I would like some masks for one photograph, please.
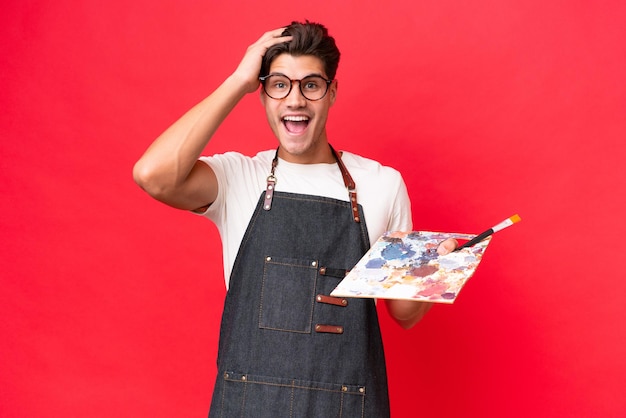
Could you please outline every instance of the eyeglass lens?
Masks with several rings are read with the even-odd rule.
[[[298,82],[301,93],[307,99],[312,101],[319,100],[324,97],[327,91],[329,83],[323,78],[319,76],[311,76],[303,78],[302,80],[293,80],[294,82]],[[282,99],[288,96],[292,88],[292,81],[286,76],[278,74],[279,75],[269,75],[264,80],[263,86],[265,91],[268,96],[274,99]]]

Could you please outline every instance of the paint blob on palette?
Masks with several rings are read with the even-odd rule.
[[[441,256],[436,251],[440,242],[448,238],[455,238],[459,240],[468,240],[476,236],[470,234],[448,233],[424,231],[415,231],[411,232],[388,232],[378,239],[370,249],[333,291],[332,296],[365,298],[400,299],[450,304],[454,302],[464,285],[475,272],[490,241],[491,236],[473,246]]]

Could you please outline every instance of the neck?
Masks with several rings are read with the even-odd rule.
[[[282,146],[279,146],[277,153],[278,157],[291,163],[302,164],[324,164],[322,163],[332,164],[336,162],[335,156],[331,149],[331,145],[326,142],[325,144],[321,145],[315,149],[308,150],[308,152],[296,153],[289,152],[289,150]]]

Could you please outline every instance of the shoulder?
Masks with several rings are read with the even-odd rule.
[[[345,150],[342,154],[342,160],[355,180],[358,178],[363,178],[369,181],[373,181],[377,183],[383,182],[389,184],[389,182],[403,182],[401,173],[393,167],[386,166],[377,161]]]
[[[400,172],[392,167],[386,166],[375,160],[345,151],[342,156],[342,160],[355,181],[359,200],[363,206],[371,244],[386,231],[393,230],[412,230],[411,211],[411,204],[406,185]]]
[[[404,205],[408,200],[408,194],[405,182],[400,172],[396,169],[390,166],[386,166],[375,160],[352,153],[348,152],[344,152],[342,156],[342,160],[356,183],[357,191],[364,199],[364,203],[385,206]]]
[[[233,151],[200,157],[200,160],[208,165],[214,170],[219,183],[226,184],[236,179],[256,182],[254,181],[261,177],[265,178],[271,166],[271,162],[276,151],[270,150],[258,152],[255,156],[248,156],[241,153]]]
[[[253,209],[259,195],[264,189],[275,151],[269,150],[260,152],[253,156],[248,156],[238,152],[232,151],[200,157],[200,160],[210,166],[215,174],[218,186],[217,197],[206,213],[208,217],[212,219],[219,225],[228,206],[229,213],[247,213]]]
[[[377,169],[397,171],[393,168],[382,164],[376,160],[351,152],[347,151],[342,151],[341,155],[344,162],[347,166],[349,164],[355,167],[361,167],[367,169]]]
[[[257,153],[256,155],[251,157],[235,151],[231,151],[223,153],[200,157],[200,160],[212,166],[221,166],[225,168],[232,166],[240,167],[243,166],[262,166],[266,167],[273,159],[275,151],[271,150],[266,150]]]
[[[254,156],[248,156],[241,153],[232,151],[213,155],[200,157],[200,161],[209,165],[214,170],[218,185],[218,196],[217,200],[224,201],[228,199],[228,196],[237,195],[250,195],[257,196],[264,187],[267,176],[270,170],[271,164],[275,151],[268,150],[259,152]]]

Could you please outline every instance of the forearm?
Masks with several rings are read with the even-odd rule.
[[[404,300],[386,300],[386,305],[390,314],[403,328],[408,329],[418,323],[431,308],[433,303]],[[450,253],[458,247],[458,243],[456,239],[452,238],[448,238],[440,243],[436,250],[439,255],[445,255]]]
[[[386,305],[389,313],[396,321],[399,325],[406,329],[410,328],[417,324],[431,308],[433,303],[402,300],[386,300]]]
[[[263,57],[270,46],[291,40],[291,36],[282,36],[283,27],[266,33],[247,49],[246,54],[233,74],[228,78],[207,98],[191,109],[162,134],[148,149],[133,168],[133,175],[137,183],[153,197],[167,204],[181,209],[198,210],[205,208],[213,202],[217,196],[218,190],[217,179],[213,170],[197,160],[222,122],[245,95],[256,91],[259,85],[259,73]]]
[[[189,176],[196,162],[219,126],[236,105],[247,92],[245,85],[234,76],[230,76],[208,97],[191,109],[157,138],[135,165],[133,173],[138,184],[152,195],[165,195],[182,186]]]

